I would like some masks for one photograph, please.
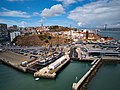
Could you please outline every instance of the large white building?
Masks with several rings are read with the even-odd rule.
[[[21,33],[17,31],[13,32],[11,32],[10,35],[11,43],[15,37],[21,35]]]
[[[50,70],[53,70],[63,63],[66,59],[65,56],[63,56],[48,66],[49,71]]]

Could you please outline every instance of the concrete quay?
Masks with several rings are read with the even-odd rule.
[[[88,71],[77,83],[73,83],[72,88],[72,90],[87,90],[87,85],[90,80],[94,77],[97,71],[100,67],[101,66],[103,61],[102,60],[100,57],[96,62],[94,65],[93,63],[93,65]]]
[[[27,61],[30,59],[28,58],[23,56],[15,53],[11,51],[4,51],[6,52],[1,52],[0,55],[0,61],[5,64],[10,66],[21,71],[26,72],[26,68],[28,67],[24,67],[20,65],[23,61]]]
[[[50,70],[49,67],[50,66],[44,67],[44,68],[39,70],[39,71],[34,73],[34,77],[47,78],[52,79],[56,78],[57,72],[65,66],[70,60],[68,56],[66,54],[65,56],[66,58],[65,59],[63,63],[62,63],[54,69]],[[59,60],[60,59],[57,60],[54,62],[49,65],[51,65]]]
[[[29,61],[31,59],[29,58],[24,56],[13,52],[11,51],[4,51],[6,52],[1,52],[0,54],[0,58],[1,58],[7,61],[14,63],[16,65],[22,64],[20,63],[24,61]]]
[[[19,65],[16,65],[13,63],[3,59],[0,59],[2,63],[3,63],[12,67],[21,71],[26,72],[26,67],[23,67]]]
[[[120,57],[114,57],[110,56],[112,57],[108,56],[104,56],[102,59],[105,61],[113,61],[118,62],[116,61],[120,62]]]

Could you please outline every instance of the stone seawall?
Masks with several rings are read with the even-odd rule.
[[[0,61],[5,64],[19,70],[23,72],[26,72],[26,68],[19,65],[16,65],[13,63],[1,58]]]

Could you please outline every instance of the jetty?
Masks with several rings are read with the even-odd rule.
[[[90,57],[94,57],[92,58],[94,59],[91,64],[92,66],[87,72],[77,83],[73,83],[72,88],[72,90],[87,90],[87,86],[89,82],[95,75],[102,64],[102,63],[107,62],[112,62],[110,61],[115,62],[120,62],[120,52],[116,49],[120,47],[116,47],[119,45],[116,46],[115,44],[114,47],[110,45],[106,45],[109,46],[107,49],[105,45],[104,47],[98,44],[97,45],[95,44],[87,44],[89,45],[85,45],[81,46],[80,44],[79,48],[77,45],[77,50],[76,50],[78,54],[78,58],[80,58],[76,60],[80,61],[84,61],[87,57],[89,60],[90,61],[91,60]],[[74,58],[76,58],[75,56]],[[79,54],[80,53],[82,54]],[[83,56],[84,55],[86,56]]]
[[[61,69],[70,61],[69,56],[65,55],[61,57],[54,62],[47,66],[42,69],[41,69],[38,71],[34,73],[34,77],[47,78],[51,78],[52,79],[56,78],[57,72]]]
[[[92,66],[87,72],[77,83],[73,83],[72,88],[72,90],[87,90],[87,86],[88,82],[92,79],[92,76],[93,78],[95,74],[102,64],[102,62],[103,62],[101,58],[100,58],[96,60],[95,59],[95,62]],[[93,61],[93,62],[94,62],[94,61]]]

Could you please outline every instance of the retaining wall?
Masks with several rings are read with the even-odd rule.
[[[26,68],[21,66],[22,65],[15,65],[15,64],[4,59],[0,59],[1,62],[7,65],[12,67],[21,71],[26,72]]]

